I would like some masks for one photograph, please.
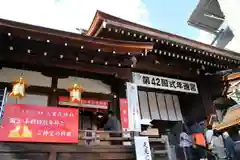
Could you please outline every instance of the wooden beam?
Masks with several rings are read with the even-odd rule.
[[[240,72],[235,72],[237,73],[233,73],[222,77],[222,80],[225,81],[230,81],[240,79]]]
[[[119,62],[120,64],[121,62],[122,66],[129,67],[131,66],[131,62],[129,59],[132,57],[127,52],[123,55],[120,55],[116,53],[110,52],[106,52],[100,49],[101,50],[90,48],[75,48],[70,46],[58,45],[50,43],[50,44],[41,42],[13,37],[11,37],[5,36],[3,40],[5,42],[1,44],[1,45],[3,49],[6,49],[2,52],[7,51],[5,52],[9,51],[9,47],[12,46],[13,48],[13,52],[20,52],[27,53],[28,50],[30,50],[31,54],[35,54],[41,56],[43,56],[46,52],[45,56],[50,57],[60,57],[60,55],[63,55],[64,59],[68,59],[74,61],[78,61],[89,62],[94,59],[94,63],[105,64],[106,60],[108,63],[108,65],[113,65],[117,66]]]
[[[21,63],[32,64],[41,66],[52,67],[64,68],[69,69],[81,71],[91,72],[109,75],[111,75],[121,79],[130,80],[131,78],[131,69],[127,68],[120,68],[101,65],[88,64],[80,62],[76,63],[62,59],[50,59],[46,57],[41,57],[34,55],[29,55],[26,53],[22,53],[11,55],[11,52],[4,54],[4,58],[3,56],[4,61],[7,61],[15,63]]]
[[[186,66],[180,64],[176,64],[173,62],[174,63],[169,62],[169,63],[163,60],[164,59],[160,60],[159,58],[159,64],[155,64],[154,61],[150,62],[149,61],[139,60],[135,68],[134,69],[135,71],[148,73],[148,71],[151,75],[152,73],[159,74],[165,76],[173,76],[177,78],[177,77],[181,78],[179,77],[190,79],[196,79],[198,76],[196,70],[192,69],[191,71],[189,66],[187,69]]]
[[[96,37],[87,36],[79,34],[72,33],[46,28],[11,21],[0,19],[1,28],[2,33],[8,34],[9,31],[13,36],[15,36],[25,38],[27,39],[28,35],[33,40],[45,43],[48,39],[52,43],[64,46],[67,42],[67,46],[73,46],[79,48],[83,45],[84,47],[93,49],[95,50],[99,48],[105,51],[111,53],[113,50],[117,52],[116,53],[120,54],[124,54],[128,52],[131,52],[135,54],[141,54],[145,49],[149,50],[153,48],[153,43],[146,42],[146,43],[139,42],[125,41],[115,40]]]
[[[210,63],[214,63],[216,64],[229,66],[229,68],[235,68],[239,65],[234,62],[236,60],[230,59],[226,59],[223,57],[218,57],[221,55],[215,55],[214,53],[208,53],[202,54],[203,51],[202,50],[200,54],[198,51],[194,52],[194,48],[190,46],[187,47],[192,49],[192,51],[188,50],[185,49],[185,45],[182,49],[179,44],[178,47],[174,46],[170,46],[170,41],[168,45],[167,46],[165,41],[163,45],[161,42],[161,40],[158,41],[160,42],[156,42],[153,49],[153,52],[148,54],[154,54],[159,55],[159,53],[155,53],[154,51],[155,49],[158,50],[166,51],[168,55],[169,51],[172,54],[178,55],[191,58],[192,59],[200,59]],[[127,34],[122,35],[118,32],[111,31],[110,33],[108,30],[108,28],[104,29],[103,29],[99,36],[101,36],[106,38],[110,38],[122,40],[135,41],[144,42],[148,42],[151,40],[145,40],[143,35],[141,39],[135,37],[131,35],[131,36],[125,35]],[[162,55],[159,56],[163,56],[163,53]],[[114,30],[114,29],[115,28],[111,29]],[[175,57],[170,57],[173,58]]]
[[[238,53],[231,51],[227,51],[223,49],[217,48],[213,46],[209,45],[199,42],[192,40],[179,36],[168,33],[155,29],[144,26],[134,23],[122,19],[103,13],[105,17],[103,18],[101,18],[107,22],[107,27],[118,28],[120,28],[127,31],[133,32],[154,38],[155,39],[162,39],[170,41],[176,43],[181,44],[185,46],[190,46],[194,48],[195,49],[202,50],[208,52],[210,52],[214,54],[223,56],[238,60],[240,60],[240,57]]]

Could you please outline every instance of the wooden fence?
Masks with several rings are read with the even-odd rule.
[[[135,151],[133,143],[133,133],[127,133],[131,136],[127,137],[112,137],[108,135],[113,134],[120,134],[118,135],[128,134],[125,132],[112,132],[100,131],[84,130],[80,130],[79,139],[79,144],[54,144],[32,143],[10,143],[4,142],[0,143],[0,159],[3,160],[101,160],[135,160]],[[155,148],[162,148],[161,151],[152,149],[153,153],[159,154],[166,155],[166,151],[164,145],[164,141],[162,138],[154,137],[150,137],[149,140],[151,145],[152,143]],[[122,145],[113,145],[110,143],[114,141],[122,142]],[[85,142],[89,140],[93,141],[90,145]],[[86,136],[86,133],[92,133],[92,136]],[[123,146],[123,142],[129,142],[129,144]]]

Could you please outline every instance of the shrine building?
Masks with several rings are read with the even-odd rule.
[[[72,33],[8,20],[0,19],[0,88],[8,93],[12,92],[13,86],[12,82],[16,82],[21,77],[25,80],[24,97],[20,98],[8,97],[4,104],[21,104],[46,107],[48,106],[60,108],[76,108],[79,113],[79,130],[95,129],[102,130],[105,114],[108,110],[112,110],[120,120],[123,113],[120,100],[127,100],[127,82],[137,85],[139,112],[139,122],[141,126],[148,125],[154,120],[158,129],[158,134],[164,134],[166,128],[178,133],[179,128],[175,125],[184,122],[190,125],[203,120],[215,112],[212,101],[223,93],[224,84],[213,74],[226,70],[239,67],[240,57],[238,53],[228,51],[172,34],[144,26],[101,12],[97,11],[91,25],[87,31],[82,33]],[[31,152],[31,148],[37,149],[40,153],[32,154],[32,158],[38,154],[39,159],[65,159],[70,156],[77,158],[72,152],[86,153],[88,158],[102,151],[101,155],[112,159],[121,155],[114,146],[97,149],[92,148],[91,153],[83,144],[73,145],[37,144],[1,142],[0,147],[0,159],[7,150],[14,153],[19,151],[15,146],[27,147],[26,152]],[[122,146],[119,152],[124,155],[122,159],[134,159],[132,147]],[[69,101],[69,95],[75,97],[76,103]],[[75,88],[79,89],[77,93],[70,92]],[[112,156],[106,156],[109,150]],[[99,122],[99,117],[103,119]]]

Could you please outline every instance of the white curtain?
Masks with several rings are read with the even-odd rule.
[[[182,115],[178,97],[177,95],[166,94],[153,92],[138,91],[139,98],[139,102],[141,117],[142,120],[140,121],[146,120],[150,121],[149,122],[153,120],[159,120],[178,121],[182,121]]]

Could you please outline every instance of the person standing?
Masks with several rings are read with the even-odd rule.
[[[188,135],[185,128],[183,128],[183,130],[180,134],[180,144],[179,144],[183,151],[185,159],[188,160],[192,160],[192,145],[193,145],[192,141],[192,137]]]
[[[235,155],[234,146],[234,142],[230,136],[229,136],[228,132],[225,132],[223,133],[224,143],[227,153],[227,157],[230,159],[234,159]]]
[[[211,150],[212,148],[212,154],[213,152],[216,156],[217,154],[218,159],[221,159],[219,160],[223,159],[223,160],[227,158],[225,147],[224,148],[224,143],[222,135],[215,130],[213,130],[213,134],[210,146]]]
[[[108,113],[108,119],[104,126],[104,130],[107,131],[112,131],[119,132],[121,131],[120,122],[114,114],[113,111],[109,110]],[[109,136],[112,137],[121,137],[121,133],[110,133]],[[115,145],[121,144],[121,142],[117,141],[113,141],[112,144]]]
[[[209,150],[211,145],[213,134],[213,130],[211,125],[207,125],[205,134],[207,146],[207,147]]]
[[[235,152],[235,159],[238,160],[240,159],[240,131],[238,131],[238,135],[235,136],[234,150]]]

